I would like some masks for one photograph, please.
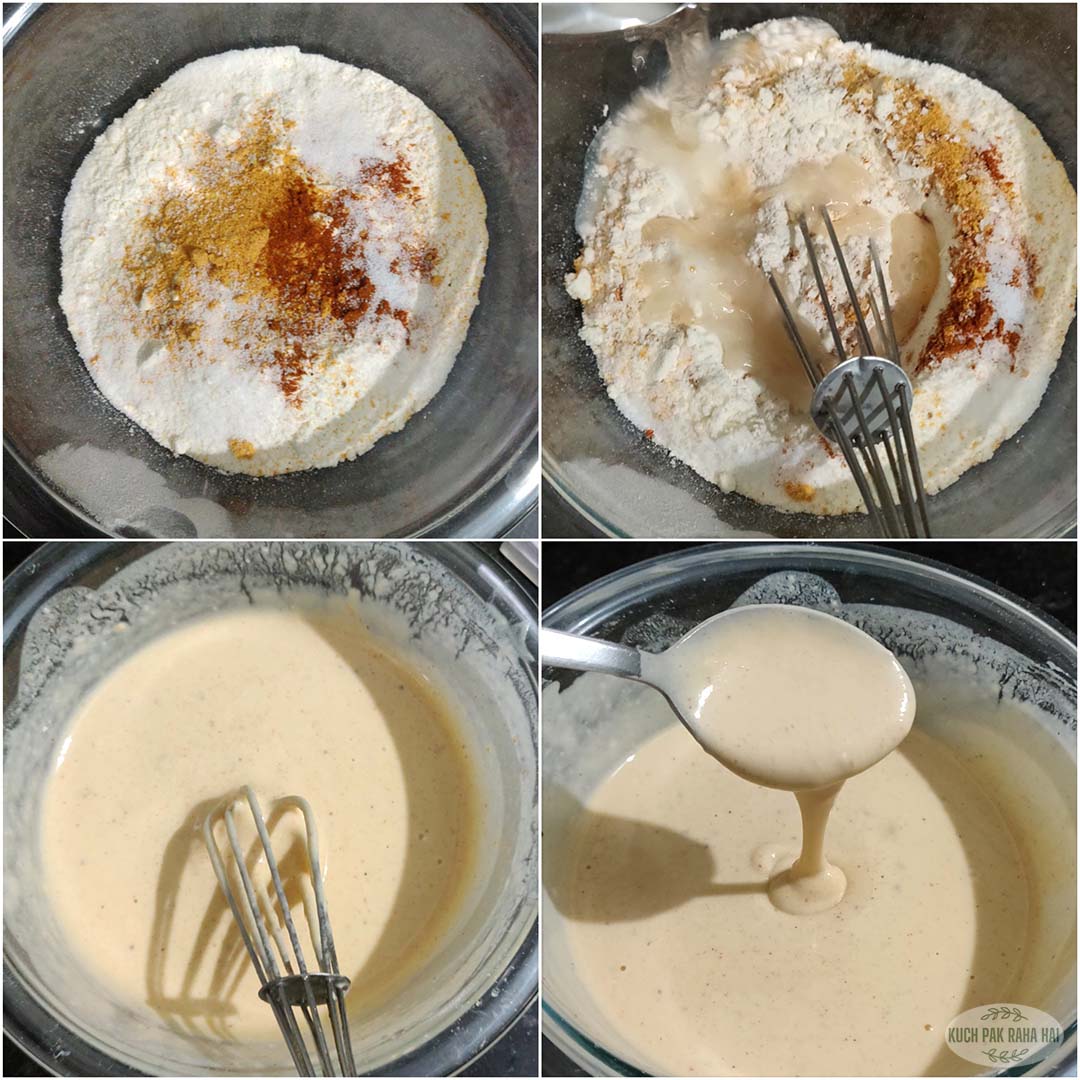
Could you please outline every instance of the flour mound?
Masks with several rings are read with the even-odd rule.
[[[461,348],[477,298],[487,250],[486,205],[474,173],[451,132],[418,98],[377,73],[284,47],[229,52],[189,63],[102,133],[75,176],[63,211],[61,305],[80,354],[104,397],[168,449],[229,471],[265,476],[327,465],[362,454],[385,435],[398,430],[440,390]]]

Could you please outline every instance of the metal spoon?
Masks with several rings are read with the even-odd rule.
[[[905,738],[914,717],[914,691],[897,659],[861,629],[831,614],[799,606],[777,605],[746,605],[718,613],[698,625],[662,653],[643,653],[629,646],[544,628],[539,632],[542,662],[582,671],[604,673],[646,684],[661,694],[684,727],[709,754],[742,777],[760,785],[795,791],[821,787],[844,780],[879,760]],[[799,619],[792,659],[776,653],[775,626],[762,649],[762,626],[752,627],[755,619],[780,617]],[[834,644],[820,653],[807,652],[800,637],[807,623],[822,625],[804,631]],[[747,654],[734,644],[731,631],[758,645]],[[721,619],[729,632],[715,637],[709,633]],[[864,701],[867,685],[873,690],[873,702]],[[844,644],[837,657],[837,634]]]
[[[670,655],[691,637],[718,619],[738,617],[743,608],[720,613],[700,624],[662,654],[643,653],[632,647],[592,638],[544,628],[540,632],[540,652],[543,663],[588,672],[596,672],[633,680],[649,686],[661,694],[683,726],[705,751],[744,778],[770,786],[766,780],[738,768],[714,737],[710,737],[682,703],[690,704],[699,697],[694,686],[688,694],[685,681],[680,682],[675,665],[670,663]]]
[[[544,664],[582,671],[602,673],[638,681],[654,688],[664,697],[679,719],[695,738],[699,736],[692,719],[683,713],[673,697],[674,690],[665,686],[651,661],[653,654],[644,654],[632,647],[585,636],[550,629],[542,627],[540,631],[540,655]],[[643,675],[643,664],[647,672]]]

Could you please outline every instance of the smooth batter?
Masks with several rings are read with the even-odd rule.
[[[570,830],[562,871],[548,888],[566,923],[567,942],[580,983],[617,1037],[606,1045],[655,1075],[954,1075],[973,1071],[944,1046],[945,1025],[962,1010],[983,1002],[1007,1000],[1022,971],[1027,940],[1029,889],[1022,856],[996,804],[953,752],[921,730],[912,730],[914,691],[895,658],[866,634],[830,616],[797,608],[764,605],[725,612],[643,666],[643,673],[680,699],[700,743],[731,768],[720,768],[677,723],[644,742],[596,790]],[[789,793],[797,792],[803,829]],[[571,689],[586,694],[585,679]]]
[[[279,1038],[212,872],[199,830],[207,811],[242,783],[254,785],[269,819],[274,798],[296,793],[310,800],[318,820],[328,906],[341,970],[354,980],[346,1002],[354,1017],[390,996],[424,964],[454,916],[471,871],[475,821],[473,777],[452,709],[424,675],[408,670],[347,614],[267,608],[223,614],[196,621],[150,643],[102,680],[75,715],[46,794],[42,834],[48,893],[62,926],[90,972],[120,998],[156,1011],[172,1028],[237,1040],[273,1040]],[[300,891],[308,867],[287,818],[273,832],[290,895]]]
[[[799,822],[789,794],[745,782],[704,755],[682,728],[674,725],[640,747],[592,796],[571,839],[570,871],[555,900],[562,913],[578,979],[625,1044],[617,1049],[656,1075],[808,1076],[966,1074],[978,1071],[944,1047],[945,1025],[963,1009],[989,1001],[1006,1001],[1023,964],[1028,893],[1021,857],[996,806],[944,745],[915,729],[896,753],[847,783],[828,824],[828,855],[848,878],[842,902],[826,911],[798,917],[776,908],[766,889],[775,866],[799,852]]]
[[[880,760],[903,740],[914,720],[915,698],[909,679],[894,656],[863,631],[831,615],[792,605],[755,605],[735,608],[705,622],[662,654],[643,654],[643,675],[659,680],[673,691],[681,712],[692,719],[695,734],[706,750],[738,774],[759,784],[795,791],[821,788],[852,777]]]

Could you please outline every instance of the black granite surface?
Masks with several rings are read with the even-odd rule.
[[[536,1077],[538,1069],[538,1004],[534,1001],[505,1036],[490,1048],[475,1062],[458,1075],[469,1077]],[[51,1075],[42,1069],[5,1036],[3,1050],[3,1077],[38,1077]],[[5,577],[42,545],[40,541],[6,540],[3,544],[3,572]],[[520,573],[498,555],[499,543],[486,542],[476,545],[493,557],[497,557],[531,595],[536,596],[536,590]]]

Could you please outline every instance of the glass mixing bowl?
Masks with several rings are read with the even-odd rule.
[[[668,67],[664,48],[654,42],[683,23],[683,12],[643,30],[584,35],[545,35],[542,140],[542,389],[544,400],[543,469],[558,494],[602,532],[615,536],[720,538],[748,535],[794,538],[873,537],[865,515],[829,517],[784,513],[716,488],[647,439],[620,413],[607,394],[590,349],[579,339],[580,306],[566,294],[562,281],[581,247],[574,226],[587,148],[608,110],[617,111],[640,85],[655,83]],[[804,15],[828,20],[844,39],[865,42],[916,59],[946,64],[998,90],[1035,123],[1076,184],[1076,11],[1071,5],[985,6],[976,27],[969,8],[953,4],[733,4],[712,5],[708,16],[711,35],[771,18]],[[931,521],[936,537],[1062,536],[1076,526],[1076,327],[1074,322],[1041,405],[1017,436],[1002,445],[993,457],[929,500]]]
[[[249,597],[295,590],[348,596],[369,624],[390,635],[394,645],[435,668],[459,707],[484,803],[477,872],[459,913],[431,957],[400,992],[352,1025],[353,1045],[362,1068],[384,1075],[449,1075],[462,1069],[505,1033],[536,996],[537,970],[536,610],[507,567],[470,544],[126,544],[48,544],[22,563],[4,582],[4,1031],[45,1068],[66,1075],[293,1075],[284,1041],[238,1047],[195,1035],[184,1038],[152,1013],[132,1010],[82,967],[51,912],[38,841],[42,793],[72,710],[93,683],[151,636],[195,615],[249,603]]]
[[[1005,691],[1039,704],[1038,719],[1053,767],[1046,775],[1058,806],[1070,807],[1073,824],[1076,811],[1076,646],[1067,634],[1044,615],[978,579],[936,563],[864,546],[838,547],[785,544],[705,546],[639,563],[587,586],[545,610],[541,621],[547,627],[624,642],[653,651],[673,643],[693,625],[728,607],[757,586],[758,599],[797,601],[819,606],[835,603],[902,608],[939,619],[934,636],[912,634],[910,627],[879,614],[877,627],[860,620],[862,627],[885,641],[902,658],[931,654],[957,631],[967,658],[986,660],[990,649],[1012,650],[1003,666],[993,668]],[[560,913],[545,887],[542,898],[544,949],[542,991],[544,1033],[590,1076],[642,1075],[575,975]],[[542,758],[545,877],[556,862],[555,845],[572,822],[559,808],[581,802],[651,731],[626,732],[625,726],[601,715],[586,729],[562,723],[556,708],[549,706],[545,692]],[[1065,1041],[1051,1055],[1025,1070],[1032,1075],[1069,1075],[1076,1062],[1076,887],[1074,862],[1070,872],[1049,876],[1056,886],[1041,894],[1046,911],[1054,910],[1043,954],[1061,958],[1038,970],[1050,987],[1046,1006],[1065,1027]],[[1054,847],[1055,857],[1073,862],[1075,839]],[[542,675],[566,685],[578,675],[546,668]],[[809,592],[794,574],[817,577]],[[771,592],[763,597],[760,582],[780,573],[770,582]]]
[[[363,537],[423,535],[490,537],[504,533],[535,504],[537,479],[536,224],[537,59],[535,14],[513,5],[272,4],[26,5],[6,20],[4,32],[4,331],[5,513],[22,532],[34,536],[73,536],[96,529],[113,535],[147,537]],[[472,163],[487,201],[490,244],[483,283],[465,344],[443,389],[406,426],[351,463],[270,479],[227,474],[166,450],[104,400],[78,356],[59,305],[61,212],[74,173],[100,132],[174,72],[196,58],[235,48],[288,45],[380,72],[415,93],[449,125]]]

